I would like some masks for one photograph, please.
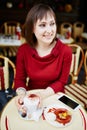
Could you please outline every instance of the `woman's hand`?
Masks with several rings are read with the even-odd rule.
[[[23,104],[23,100],[24,96],[18,96],[16,97],[15,98],[15,103],[19,111],[20,109],[21,111]]]
[[[41,91],[36,93],[40,98],[40,103],[39,107],[41,107],[44,99],[54,94],[54,92],[52,88],[51,87],[47,87],[47,88]]]
[[[54,94],[54,92],[52,88],[51,87],[47,87],[47,88],[41,91],[42,92],[38,92],[36,93],[40,95],[39,96],[43,99],[44,99]]]

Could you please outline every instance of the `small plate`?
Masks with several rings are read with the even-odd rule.
[[[73,119],[73,115],[72,111],[71,111],[64,106],[58,105],[59,104],[55,104],[53,105],[49,105],[44,111],[44,116],[47,122],[54,126],[59,127],[64,127],[70,125]],[[62,110],[60,111],[64,110],[68,112],[70,116],[71,117],[69,122],[67,123],[59,123],[61,122],[57,121],[57,119],[56,115],[54,111],[56,110],[54,109],[58,110]]]

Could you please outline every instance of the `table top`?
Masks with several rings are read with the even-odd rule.
[[[57,37],[65,44],[70,44],[74,42],[74,39],[72,37],[66,38],[60,34],[57,34]]]
[[[68,44],[70,44],[74,42],[74,39],[70,37],[69,39],[60,39],[63,43]]]
[[[25,40],[22,36],[20,40],[16,39],[14,36],[10,35],[5,35],[7,36],[3,35],[1,36],[0,37],[0,46],[3,47],[15,46],[19,46],[26,41]]]
[[[46,130],[44,129],[49,130],[77,130],[75,129],[82,130],[87,130],[87,114],[83,108],[81,107],[76,110],[73,110],[67,106],[65,107],[68,108],[71,112],[72,110],[73,116],[72,122],[68,125],[63,127],[59,127],[58,125],[58,127],[54,126],[47,121],[47,120],[43,118],[43,116],[40,117],[39,121],[32,121],[24,119],[21,117],[20,116],[18,112],[17,108],[15,104],[15,98],[17,97],[14,97],[6,106],[3,111],[1,115],[1,120],[0,124],[1,126],[1,130],[5,130],[7,126],[9,129],[6,129],[9,130],[25,130],[23,129],[30,130],[35,130],[33,129],[40,130]],[[43,107],[47,108],[50,104],[51,105],[59,104],[60,106],[63,105],[58,99],[58,97],[63,93],[57,93],[59,94],[54,94],[54,95],[47,98],[43,101]],[[29,91],[29,93],[34,93],[38,92],[36,91],[32,90],[34,91]],[[5,121],[7,118],[7,124]]]
[[[59,34],[57,34],[57,37],[65,44],[76,44],[82,47],[84,49],[82,50],[87,50],[87,42],[75,42],[75,40],[71,37],[67,39],[63,37],[65,36],[63,36]],[[87,39],[87,33],[82,33],[82,37],[86,39]]]
[[[7,46],[20,46],[21,45],[21,41],[19,40],[9,40],[7,41],[0,41],[0,46],[4,47]]]

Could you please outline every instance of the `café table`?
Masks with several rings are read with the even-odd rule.
[[[24,44],[25,40],[22,36],[18,41],[18,39],[9,37],[3,37],[5,36],[1,37],[0,35],[0,47],[19,47],[23,42]]]
[[[64,106],[72,112],[72,117],[73,117],[71,122],[70,123],[70,124],[63,126],[65,125],[61,126],[57,126],[59,127],[52,125],[54,124],[51,124],[45,119],[43,115],[40,117],[39,121],[27,120],[21,117],[20,116],[18,112],[17,108],[15,104],[15,98],[17,97],[15,97],[10,101],[9,101],[7,105],[5,107],[3,111],[2,111],[0,124],[1,128],[1,130],[25,130],[23,129],[28,130],[77,130],[75,129],[80,130],[87,130],[87,114],[85,110],[81,106],[77,109],[76,110],[72,110],[70,107],[66,106]],[[57,97],[62,96],[60,95],[64,93],[58,93],[56,94],[55,94],[43,100],[43,106],[45,109],[50,105],[58,104],[60,107],[60,109],[62,105],[65,105],[57,99],[59,98]],[[28,94],[31,93],[36,93],[37,91],[37,90],[31,90],[33,91],[29,91]],[[43,90],[39,90],[38,91],[42,91]]]
[[[59,39],[65,44],[70,44],[74,42],[74,39],[71,37],[67,39]]]
[[[79,42],[75,41],[74,38],[71,37],[67,38],[66,38],[60,34],[57,34],[57,37],[65,44],[76,44],[80,46],[81,46],[84,51],[87,50],[87,33],[82,33],[81,37],[85,39],[86,41],[85,43],[82,39],[82,43],[81,41]]]
[[[57,38],[58,38],[65,44],[70,44],[74,42],[74,39],[71,37],[67,38],[66,39],[64,35],[58,34],[57,33]]]
[[[7,35],[1,34],[0,37],[0,48],[2,49],[5,56],[9,56],[10,55],[15,56],[19,46],[25,42],[25,39],[22,37],[18,40],[15,35]],[[9,55],[9,51],[10,49],[10,53]]]

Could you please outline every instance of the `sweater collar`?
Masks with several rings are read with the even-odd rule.
[[[61,41],[58,39],[57,38],[57,42],[51,53],[51,54],[55,56],[55,57],[59,55],[59,54],[62,50],[63,45]]]
[[[61,51],[63,46],[62,42],[58,39],[57,39],[56,43],[50,54],[46,56],[42,57],[38,56],[37,52],[33,47],[32,50],[32,56],[36,58],[40,58],[43,59],[48,57],[53,56],[55,57],[59,55],[60,51]]]

